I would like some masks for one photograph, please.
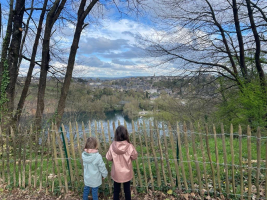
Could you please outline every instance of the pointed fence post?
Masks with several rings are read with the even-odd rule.
[[[64,136],[62,129],[62,127],[60,127],[61,135],[63,143],[63,146],[65,154],[66,160],[68,170],[69,174],[68,172],[70,181],[71,183],[71,177],[70,173],[69,160],[67,152],[65,139]]]

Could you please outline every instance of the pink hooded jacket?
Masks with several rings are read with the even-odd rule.
[[[137,158],[138,154],[134,146],[126,141],[113,141],[106,155],[106,157],[108,160],[113,162],[111,172],[111,176],[114,181],[118,183],[122,183],[130,181],[133,177],[132,160],[138,159]]]

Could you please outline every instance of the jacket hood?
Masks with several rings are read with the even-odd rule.
[[[83,162],[88,163],[92,163],[97,157],[99,153],[91,153],[83,152],[82,155]]]
[[[128,148],[129,148],[130,145],[131,144],[126,141],[113,141],[112,146],[112,148],[115,153],[119,155],[125,154],[126,153]]]

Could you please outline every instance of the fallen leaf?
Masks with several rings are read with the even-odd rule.
[[[188,200],[188,194],[182,194],[183,197],[187,200]]]
[[[170,196],[171,194],[172,196],[173,192],[172,190],[168,190],[167,192]]]

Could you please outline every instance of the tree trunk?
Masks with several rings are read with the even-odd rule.
[[[1,38],[2,26],[2,15],[1,2],[0,4],[0,36]]]
[[[217,20],[213,9],[209,1],[207,0],[206,1],[210,9],[213,21],[214,21],[214,23],[218,28],[220,32],[224,46],[225,46],[225,50],[227,54],[230,61],[231,65],[233,69],[234,75],[235,73],[235,78],[239,77],[238,76],[238,71],[232,55],[225,35],[225,31],[221,25]]]
[[[10,8],[8,20],[7,28],[5,37],[3,41],[2,51],[1,53],[0,70],[0,85],[1,87],[2,79],[2,75],[4,64],[4,63],[7,59],[7,54],[10,41],[11,37],[12,29],[13,11],[13,4],[14,0],[11,0],[10,3]]]
[[[81,33],[82,31],[83,22],[80,22],[78,21],[75,32],[71,48],[69,56],[67,69],[63,85],[61,91],[60,99],[59,100],[57,110],[56,123],[57,127],[59,127],[61,122],[64,111],[66,100],[69,89],[69,88],[71,81],[73,70],[75,62],[76,53],[77,51]]]
[[[28,91],[31,81],[33,71],[35,64],[35,59],[37,51],[37,48],[39,44],[39,40],[41,35],[43,21],[46,10],[48,0],[45,0],[44,2],[42,11],[40,17],[37,31],[34,44],[33,47],[29,69],[27,75],[23,89],[20,98],[17,108],[16,115],[15,113],[14,120],[18,121],[19,123],[20,119],[23,107],[24,107],[25,100],[27,96]]]
[[[19,51],[21,42],[22,34],[22,26],[23,16],[25,8],[25,0],[18,0],[17,2],[16,0],[16,5],[15,10],[13,24],[13,31],[12,38],[9,50],[8,58],[9,72],[9,76],[10,80],[9,84],[7,88],[7,95],[8,101],[9,99],[8,106],[9,112],[12,112],[14,108],[14,103],[15,87],[18,75],[18,65]]]
[[[57,127],[59,127],[61,122],[65,107],[67,95],[68,93],[74,67],[76,54],[77,52],[79,42],[82,30],[83,30],[84,20],[86,16],[87,16],[94,6],[98,1],[99,0],[93,0],[89,5],[85,11],[84,10],[86,0],[82,0],[80,4],[79,10],[78,13],[78,21],[76,27],[71,49],[69,56],[67,69],[63,85],[61,91],[60,99],[59,100],[57,110],[56,123]]]
[[[250,21],[252,32],[253,30],[253,33],[256,45],[255,59],[256,67],[259,77],[262,90],[266,96],[266,83],[264,71],[261,65],[260,57],[261,49],[261,45],[260,40],[255,23],[252,10],[250,3],[250,0],[246,0],[248,13]]]
[[[19,54],[18,68],[18,70],[21,64],[22,58],[22,53],[25,41],[28,33],[30,20],[32,19],[32,16],[34,9],[33,10],[34,0],[32,0],[31,4],[31,8],[30,13],[28,16],[28,18],[25,26],[26,28],[25,27],[24,33],[20,47]]]
[[[242,75],[245,79],[249,78],[247,76],[247,68],[245,64],[245,63],[244,46],[242,34],[240,27],[240,24],[238,14],[238,10],[236,0],[233,0],[233,10],[235,25],[237,36],[239,44],[239,57],[240,55],[239,61]]]
[[[46,25],[43,42],[42,55],[42,59],[40,75],[39,82],[38,92],[37,101],[37,106],[35,118],[35,125],[38,131],[39,130],[41,129],[42,116],[44,111],[44,102],[46,85],[47,75],[49,68],[50,55],[49,51],[50,43],[50,38],[52,29],[55,22],[58,19],[59,15],[64,7],[66,0],[62,0],[60,4],[60,0],[56,0],[48,14],[46,20]]]

